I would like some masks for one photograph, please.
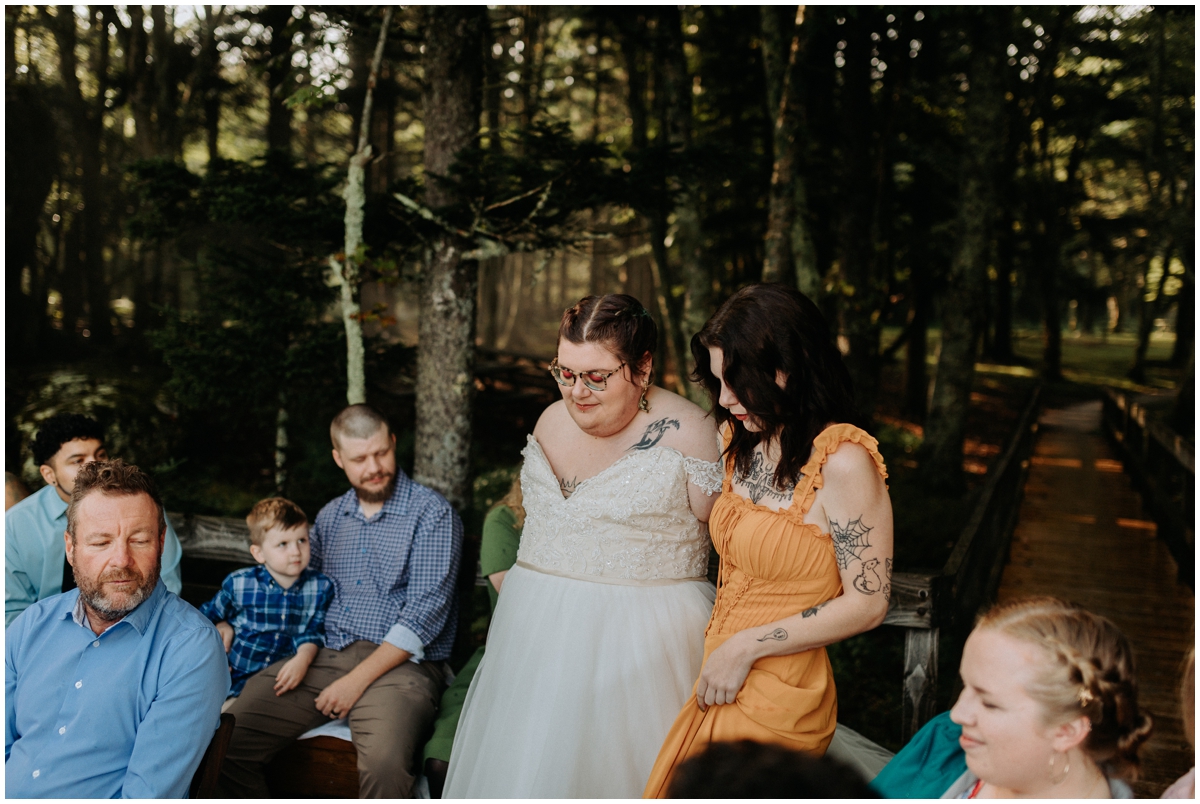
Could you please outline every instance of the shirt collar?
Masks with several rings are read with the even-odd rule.
[[[160,577],[152,594],[136,608],[119,621],[108,628],[101,634],[106,633],[120,623],[128,623],[140,633],[144,635],[150,618],[159,605],[166,593],[166,587]],[[76,597],[74,603],[63,616],[70,616],[76,624],[88,630],[92,630],[86,615],[86,610],[81,596],[77,590],[72,590]]]
[[[401,468],[397,467],[395,483],[393,493],[384,503],[380,511],[372,517],[364,517],[356,492],[352,487],[346,494],[346,504],[343,513],[349,516],[357,516],[366,521],[385,514],[393,514],[402,513],[406,505],[410,488],[413,482]]]
[[[56,521],[60,519],[65,519],[68,504],[62,500],[57,491],[56,487],[52,485],[47,485],[39,492],[42,496],[40,504],[47,517],[52,521]]]
[[[300,574],[292,585],[286,589],[282,587],[266,567],[265,564],[257,564],[255,567],[257,580],[262,584],[268,586],[273,584],[282,592],[288,592],[296,589],[302,586],[309,578],[314,571],[310,567],[306,567]]]

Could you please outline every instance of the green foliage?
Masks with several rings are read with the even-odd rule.
[[[197,289],[194,309],[163,309],[163,324],[148,335],[172,373],[166,385],[193,433],[204,433],[201,453],[216,454],[210,472],[193,475],[196,487],[207,489],[199,509],[241,506],[253,496],[271,490],[276,416],[281,407],[289,412],[289,432],[316,430],[316,444],[325,440],[319,433],[337,407],[344,354],[344,332],[332,312],[337,290],[326,282],[328,255],[337,250],[340,211],[329,174],[320,168],[305,168],[273,155],[256,163],[218,162],[200,179],[167,162],[139,163],[133,167],[139,203],[133,221],[146,237],[175,237],[192,259]],[[294,451],[309,475],[320,474],[321,461],[297,441]],[[217,490],[223,481],[236,477],[255,490],[245,498]],[[240,455],[242,466],[229,473],[229,455]],[[332,484],[336,478],[326,477],[318,486]]]
[[[540,120],[525,130],[496,134],[486,148],[478,141],[461,153],[447,176],[426,177],[426,182],[439,182],[461,202],[435,210],[437,221],[403,203],[392,205],[391,212],[408,225],[417,239],[425,242],[454,228],[483,246],[494,243],[512,251],[557,250],[587,238],[578,217],[581,211],[624,200],[627,186],[621,173],[611,170],[607,162],[613,154],[604,146],[574,139],[567,122]],[[421,186],[413,181],[399,188],[401,194],[411,199],[420,195]]]

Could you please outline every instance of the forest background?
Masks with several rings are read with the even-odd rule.
[[[402,467],[459,507],[475,540],[483,511],[506,490],[537,414],[557,393],[546,371],[561,311],[588,293],[632,292],[661,324],[658,382],[706,404],[689,381],[689,340],[725,297],[752,281],[793,283],[824,309],[889,463],[903,568],[936,565],[1033,382],[1178,393],[1173,426],[1191,437],[1194,401],[1194,9],[1189,6],[888,7],[672,7],[6,6],[4,23],[6,86],[6,469],[40,487],[27,445],[44,417],[63,410],[91,412],[108,427],[111,452],[154,471],[171,511],[241,517],[259,497],[283,492],[313,514],[346,483],[329,456],[328,421],[348,399],[376,403],[397,426]],[[864,651],[899,658],[898,647],[879,643],[851,643],[835,659],[842,669],[896,681],[900,673],[863,664]],[[871,701],[849,709],[850,723],[894,748],[894,734],[865,727]]]

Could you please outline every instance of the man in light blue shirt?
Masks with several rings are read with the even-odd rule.
[[[183,798],[217,726],[230,681],[223,645],[217,630],[200,613],[169,591],[158,577],[166,528],[161,503],[150,478],[134,467],[117,461],[89,463],[79,471],[67,517],[66,551],[79,588],[29,606],[6,631],[6,690],[5,795],[10,798]]]
[[[108,459],[103,443],[103,428],[94,420],[78,414],[59,414],[44,421],[32,445],[35,460],[47,485],[39,491],[10,508],[5,515],[5,616],[6,628],[23,611],[35,602],[58,594],[74,584],[66,567],[63,536],[66,526],[66,512],[76,475],[82,466],[92,461]],[[182,552],[177,535],[168,521],[161,576],[169,591],[179,594],[182,588],[179,565]]]

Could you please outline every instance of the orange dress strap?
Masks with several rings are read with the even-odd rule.
[[[810,458],[802,468],[802,476],[793,493],[793,501],[788,511],[801,522],[809,511],[815,499],[817,491],[823,487],[824,479],[821,471],[829,456],[839,448],[842,443],[849,442],[858,444],[866,449],[874,460],[877,470],[885,481],[888,476],[884,460],[878,449],[878,441],[865,431],[851,424],[840,423],[829,426],[815,437]]]

